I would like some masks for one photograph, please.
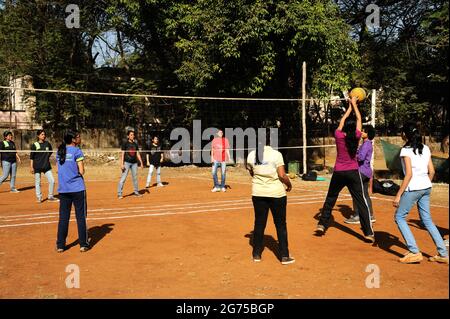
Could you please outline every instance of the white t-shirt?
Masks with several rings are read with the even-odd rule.
[[[282,154],[269,146],[264,146],[263,161],[260,165],[255,164],[256,151],[252,151],[248,154],[247,163],[253,169],[252,192],[252,196],[279,198],[286,196],[286,191],[284,186],[278,177],[277,168],[284,165]]]
[[[412,178],[407,187],[405,191],[413,191],[426,189],[432,187],[432,183],[429,178],[428,173],[428,164],[431,159],[431,154],[430,149],[425,144],[421,156],[418,151],[420,150],[416,149],[416,154],[414,154],[412,147],[403,147],[400,152],[401,162],[404,174],[406,173],[405,164],[403,157],[407,156],[411,159],[412,171]]]

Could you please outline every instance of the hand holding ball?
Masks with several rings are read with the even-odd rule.
[[[366,91],[362,88],[358,87],[351,90],[349,96],[350,98],[357,97],[357,101],[360,102],[361,102],[365,100],[367,96]]]

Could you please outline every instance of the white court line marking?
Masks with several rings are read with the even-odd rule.
[[[382,201],[387,201],[391,202],[394,201],[390,199],[377,197],[374,196],[370,198],[372,199],[376,199]],[[430,205],[431,207],[446,208],[448,209],[449,207],[450,206],[436,205]]]
[[[371,199],[374,199],[384,201],[388,201],[392,202],[392,200],[390,199],[377,197],[375,196],[370,196]],[[326,191],[315,190],[301,189],[302,190],[310,192],[327,193]],[[430,207],[447,208],[448,210],[449,206],[437,205],[431,204]],[[344,195],[350,196],[352,195],[346,194],[341,194]]]
[[[155,209],[148,209],[148,207],[137,207],[132,210],[119,210],[117,208],[109,210],[116,210],[111,212],[94,213],[88,214],[91,216],[121,214],[141,212],[141,211],[148,212],[154,211],[155,212],[162,212],[161,208]],[[194,205],[179,207],[171,207],[171,209],[178,210],[193,208],[202,208],[221,207],[234,206],[251,203],[251,201],[247,199],[246,201],[235,203],[231,203],[217,204],[216,202],[214,206],[208,205]],[[22,220],[35,220],[39,219],[52,218],[57,216],[40,216],[36,215],[36,216],[24,218],[21,217],[2,220],[1,222],[8,222]],[[293,199],[296,203],[306,198],[295,198]],[[322,198],[313,197],[309,199],[317,200]]]
[[[169,204],[159,205],[159,207],[177,207],[199,205],[206,205],[210,204],[215,205],[222,203],[246,202],[252,200],[247,197],[244,199],[239,199],[222,201],[208,202],[187,203],[173,204]],[[48,213],[40,213],[32,214],[18,215],[0,216],[0,221],[3,219],[15,218],[24,217],[33,217],[51,215],[58,215],[60,212],[50,212]],[[105,208],[96,209],[92,209],[88,210],[88,214],[90,212],[117,211],[119,209],[130,209],[130,205],[125,207]],[[292,198],[296,199],[297,198],[306,198],[310,197],[317,198],[317,195],[300,195],[296,196],[289,196],[288,199]],[[141,206],[136,207],[132,207],[135,209],[146,209],[149,207]],[[351,196],[346,194],[341,194],[344,196]],[[48,216],[49,218],[53,216]]]
[[[250,209],[254,206],[243,206],[241,207],[226,208],[216,209],[210,209],[191,211],[181,213],[179,212],[171,212],[152,214],[144,214],[121,216],[117,216],[94,218],[87,218],[87,220],[98,220],[119,219],[139,217],[159,216],[172,215],[180,215],[193,214],[205,212],[210,212],[228,210],[233,210]],[[14,227],[36,225],[47,224],[51,224],[58,223],[58,221],[50,221],[46,222],[26,223],[18,224],[14,224],[0,225],[0,228]],[[288,203],[288,207],[290,205],[299,205],[315,203],[321,203],[324,201],[312,201],[306,202]],[[75,221],[75,219],[70,219],[71,222]],[[345,200],[350,200],[350,198],[346,198]]]

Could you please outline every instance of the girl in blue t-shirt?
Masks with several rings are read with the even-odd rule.
[[[87,210],[86,197],[86,191],[83,177],[84,171],[84,156],[82,151],[77,146],[81,143],[80,133],[73,131],[68,131],[64,137],[64,141],[59,147],[57,152],[58,178],[58,188],[60,204],[58,230],[56,248],[58,252],[64,252],[69,224],[70,215],[72,204],[74,205],[78,229],[78,233],[81,253],[87,251],[89,247],[86,219]]]

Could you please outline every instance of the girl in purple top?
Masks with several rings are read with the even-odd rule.
[[[363,183],[363,189],[365,197],[368,203],[372,224],[376,221],[374,216],[371,199],[370,200],[369,187],[370,181],[373,175],[371,165],[373,150],[372,140],[374,139],[376,133],[374,127],[370,125],[365,125],[362,131],[362,135],[363,143],[359,148],[357,152],[357,158],[359,166],[359,170]],[[354,215],[344,221],[345,223],[350,224],[359,224],[360,222],[358,208],[356,204],[355,200],[353,200]]]
[[[360,216],[361,224],[365,239],[371,243],[375,242],[374,233],[370,219],[368,203],[363,191],[363,182],[359,171],[359,167],[356,154],[358,146],[358,142],[361,136],[361,129],[362,125],[361,116],[357,104],[357,98],[353,97],[350,101],[348,108],[342,119],[335,133],[337,152],[337,156],[334,170],[325,202],[322,209],[316,231],[317,235],[323,235],[329,226],[332,215],[332,210],[342,189],[346,186],[350,192],[357,205]],[[349,118],[353,108],[356,118],[356,122]]]

